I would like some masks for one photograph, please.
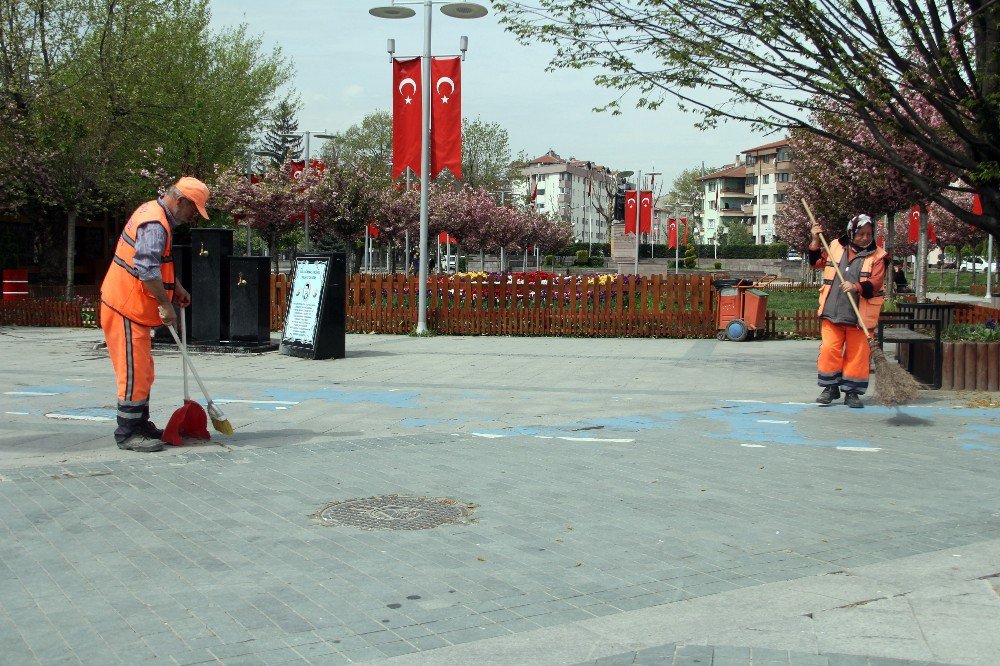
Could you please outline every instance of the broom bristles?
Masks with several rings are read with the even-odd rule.
[[[895,407],[908,404],[914,401],[919,394],[921,386],[917,380],[899,364],[889,360],[873,340],[872,349],[872,357],[875,366],[876,394],[876,400],[882,405],[888,407]]]
[[[214,403],[208,402],[208,414],[212,422],[214,429],[218,432],[229,435],[233,434],[233,428],[230,422]]]

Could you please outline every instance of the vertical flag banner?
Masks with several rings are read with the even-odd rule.
[[[393,59],[393,125],[392,129],[393,153],[392,178],[396,179],[409,167],[419,178],[421,170],[420,160],[421,146],[421,68],[420,57],[409,59]]]
[[[374,224],[368,224],[368,235],[373,238],[378,239],[379,237],[379,228]]]
[[[972,213],[978,215],[983,215],[983,210],[980,197],[978,193],[975,193],[973,197]]]
[[[648,234],[651,233],[652,223],[652,191],[640,191],[639,221],[639,232]]]
[[[913,243],[919,242],[920,205],[916,205],[911,208],[909,219],[908,242]]]
[[[668,248],[673,249],[677,247],[677,220],[673,218],[668,219]]]
[[[625,193],[625,234],[635,234],[637,230],[637,214],[638,212],[637,191],[628,189]]]
[[[431,66],[432,98],[432,127],[431,176],[435,178],[447,167],[460,181],[462,177],[462,124],[461,101],[461,58],[433,58]]]

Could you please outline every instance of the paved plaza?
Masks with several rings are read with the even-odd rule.
[[[195,356],[196,366],[235,427],[235,434],[150,455],[117,450],[113,443],[114,379],[98,330],[3,328],[0,342],[0,664],[242,664],[383,662],[389,664],[998,664],[1000,655],[1000,409],[981,395],[927,391],[918,404],[899,410],[814,406],[817,341],[722,342],[705,340],[464,337],[348,336],[346,360],[312,361],[272,354]],[[159,351],[151,414],[161,428],[182,399],[180,357]],[[367,529],[349,524],[407,528],[439,514],[450,522],[428,529]]]

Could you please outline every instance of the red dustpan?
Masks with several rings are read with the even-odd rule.
[[[175,411],[172,415],[163,431],[162,441],[177,446],[182,446],[182,437],[190,437],[207,440],[211,438],[207,426],[207,415],[203,407],[198,403],[190,399],[189,392],[186,355],[182,354],[184,401],[183,406]],[[186,351],[186,337],[185,316],[182,308],[180,315],[181,344]]]

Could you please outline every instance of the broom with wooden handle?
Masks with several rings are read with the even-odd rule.
[[[233,434],[233,427],[220,408],[216,406],[209,395],[208,391],[190,360],[186,349],[186,345],[182,344],[173,325],[168,325],[167,327],[175,341],[186,365],[191,372],[205,397],[207,404],[207,413],[216,431],[225,434]]]
[[[876,398],[879,403],[889,408],[911,403],[919,395],[920,385],[901,365],[889,361],[875,339],[866,327],[853,295],[848,291],[847,297],[857,317],[858,327],[865,335],[871,350],[871,357],[875,364]],[[802,203],[813,226],[817,224],[807,201],[802,198]],[[829,258],[831,255],[830,249],[822,232],[818,236]],[[839,266],[831,260],[833,265],[842,284],[846,283]]]

